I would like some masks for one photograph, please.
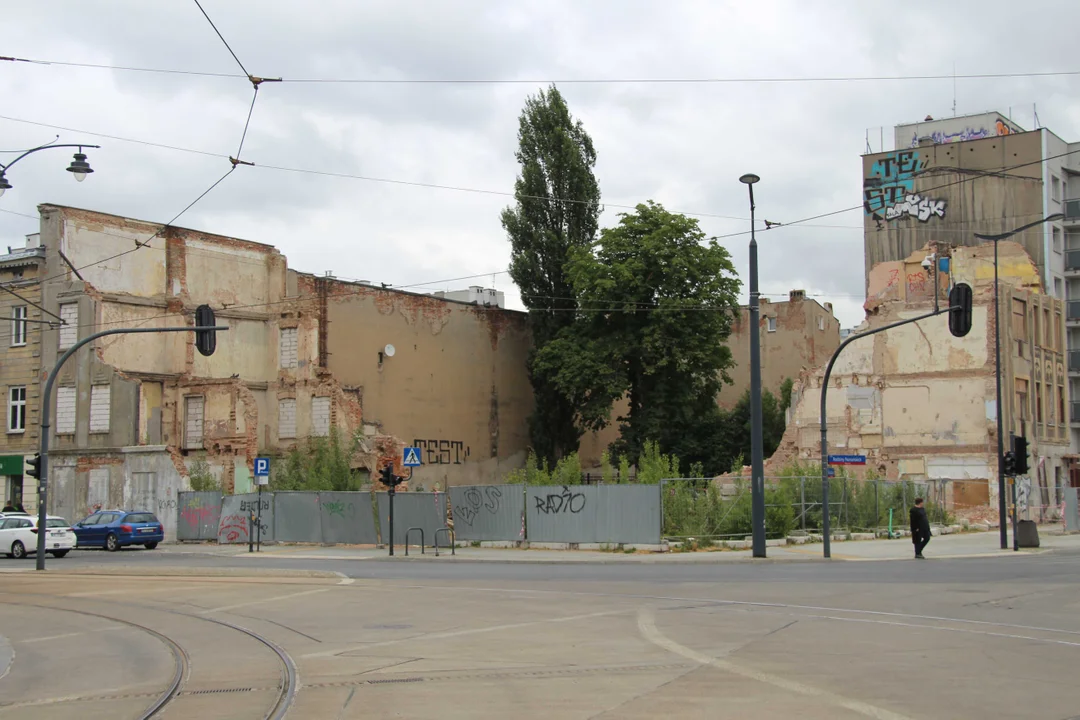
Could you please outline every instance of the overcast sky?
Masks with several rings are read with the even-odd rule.
[[[278,83],[262,85],[241,156],[257,166],[239,168],[176,224],[276,245],[297,270],[406,286],[437,281],[423,289],[458,289],[474,282],[506,291],[510,308],[521,304],[505,270],[510,250],[498,218],[514,187],[517,119],[525,97],[554,80],[596,143],[605,227],[615,223],[622,206],[655,199],[671,210],[727,217],[701,217],[701,227],[712,236],[747,230],[749,204],[739,175],[757,172],[758,219],[787,222],[861,203],[861,152],[880,149],[881,127],[889,150],[894,124],[953,114],[953,80],[771,83],[574,83],[570,80],[884,76],[1068,71],[1080,6],[1075,0],[868,2],[864,0],[666,0],[506,1],[366,0],[201,0],[249,73],[266,78],[374,80],[528,80],[522,83]],[[244,79],[0,62],[0,115],[72,129],[61,131],[0,118],[0,150],[24,149],[53,139],[103,145],[87,154],[96,173],[79,185],[64,170],[71,157],[61,150],[38,153],[12,168],[0,211],[0,244],[15,244],[38,227],[32,216],[40,202],[60,203],[159,222],[169,220],[229,169],[251,101],[252,86]],[[0,54],[28,59],[235,74],[240,69],[192,0],[70,0],[4,4]],[[781,299],[794,287],[834,304],[844,327],[862,321],[862,212],[853,211],[811,224],[760,233],[762,291]],[[1036,105],[1041,123],[1068,141],[1080,140],[1080,77],[956,80],[955,99],[958,115],[999,109],[1030,130]],[[273,170],[268,165],[484,191],[473,192]],[[747,236],[724,239],[745,282]],[[92,132],[204,151],[204,156],[94,136]]]

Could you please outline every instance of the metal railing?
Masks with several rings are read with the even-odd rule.
[[[1074,401],[1070,401],[1070,418],[1072,423],[1080,423],[1080,402]]]
[[[1080,371],[1080,350],[1068,350],[1068,371]]]
[[[1080,320],[1080,301],[1074,300],[1067,301],[1067,320]]]
[[[1065,270],[1080,270],[1080,249],[1070,249],[1065,252]]]
[[[1073,200],[1068,200],[1064,203],[1065,209],[1065,220],[1080,220],[1080,199],[1075,199]]]

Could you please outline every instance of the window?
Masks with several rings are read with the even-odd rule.
[[[825,327],[825,318],[819,316],[818,321],[818,327],[819,331],[824,331]]]
[[[66,303],[60,305],[60,316],[62,323],[59,332],[59,349],[65,349],[70,347],[78,341],[78,303]]]
[[[89,516],[82,521],[84,525],[92,525],[97,524],[101,517],[101,513],[96,513]]]
[[[27,306],[16,306],[12,308],[12,329],[11,346],[22,346],[26,345],[27,339]]]
[[[280,346],[279,350],[280,364],[280,368],[297,368],[298,350],[297,328],[282,328],[280,332]]]
[[[1059,177],[1051,175],[1051,199],[1055,201],[1061,201],[1061,181]]]
[[[286,439],[295,438],[297,425],[296,420],[296,400],[291,398],[279,399],[279,438]]]
[[[185,397],[185,426],[184,445],[185,449],[201,449],[203,445],[204,413],[204,398],[200,396]]]
[[[1064,287],[1063,282],[1061,278],[1054,278],[1054,297],[1060,300],[1064,300]]]
[[[1043,392],[1043,387],[1041,383],[1037,382],[1034,385],[1035,390],[1036,410],[1036,422],[1040,424],[1044,422],[1043,411],[1043,400],[1042,396]]]
[[[18,386],[9,388],[8,429],[8,433],[20,433],[25,431],[26,423],[26,386]]]
[[[1052,246],[1055,253],[1063,253],[1063,237],[1061,228],[1056,227],[1052,227]]]
[[[110,424],[110,385],[96,385],[91,388],[90,421],[90,433],[108,433]]]
[[[771,316],[766,318],[767,326],[767,332],[776,332],[776,318]]]
[[[329,397],[312,397],[312,434],[315,436],[328,436],[329,432],[331,416],[331,403]]]
[[[57,393],[56,422],[56,431],[57,435],[68,434],[74,434],[76,429],[76,404],[77,392],[75,386],[59,387]]]

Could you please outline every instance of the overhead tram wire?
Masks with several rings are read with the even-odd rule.
[[[648,84],[664,85],[685,84],[690,85],[713,84],[755,84],[866,82],[946,81],[963,80],[1049,78],[1080,75],[1080,70],[985,73],[862,76],[690,77],[652,78],[641,77],[583,78],[310,78],[281,78],[282,83],[297,84],[432,85],[437,84],[461,85],[550,84]],[[200,4],[200,9],[231,53],[244,74],[191,70],[159,68],[0,56],[0,61],[66,67],[230,79],[250,77],[248,72]]]

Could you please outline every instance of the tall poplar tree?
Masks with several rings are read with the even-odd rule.
[[[566,328],[574,323],[578,308],[573,284],[568,275],[568,263],[577,251],[590,249],[596,240],[600,210],[600,191],[593,172],[596,160],[596,150],[581,121],[573,118],[561,93],[553,85],[528,98],[519,119],[517,160],[521,171],[515,183],[515,206],[504,209],[500,218],[512,246],[510,275],[522,293],[522,301],[528,310],[534,345],[528,364],[536,406],[529,425],[535,454],[552,462],[577,449],[581,435],[572,401],[556,387],[550,372],[536,366],[535,357]]]

